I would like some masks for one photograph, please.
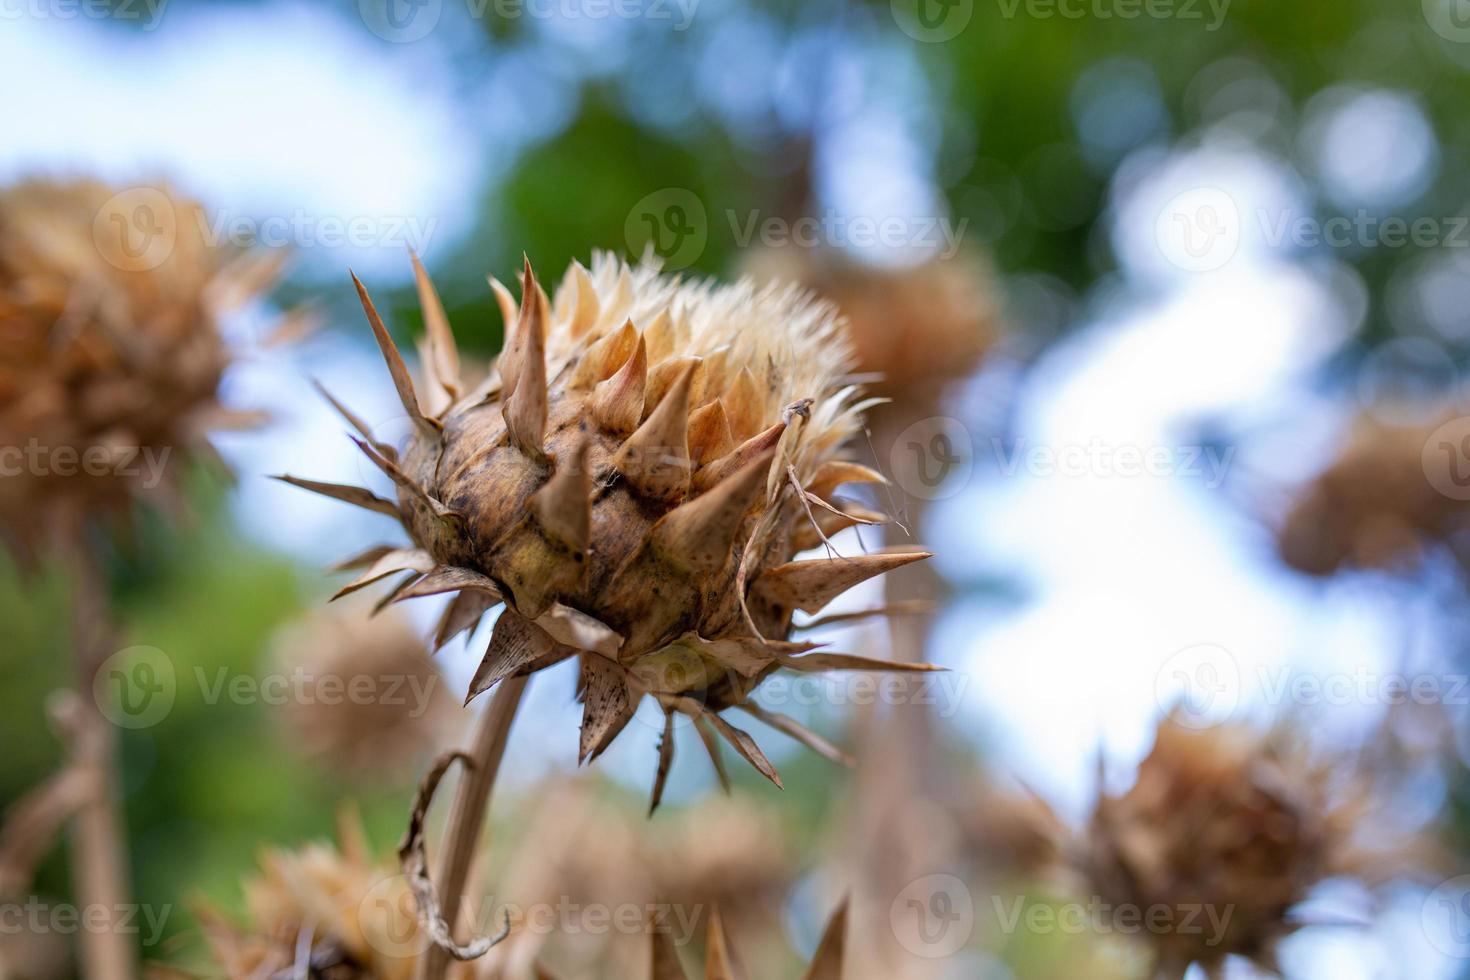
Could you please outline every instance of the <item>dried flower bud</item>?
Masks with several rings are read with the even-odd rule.
[[[421,931],[408,881],[389,863],[374,860],[359,821],[345,816],[340,829],[341,848],[315,843],[294,851],[272,850],[262,854],[260,873],[244,883],[248,923],[238,926],[211,909],[204,910],[205,929],[215,963],[230,980],[291,980],[304,976],[329,980],[411,980],[429,940]],[[454,964],[448,976],[454,980],[469,980],[473,973],[467,964]]]
[[[1299,493],[1277,534],[1280,556],[1295,569],[1314,575],[1330,575],[1345,566],[1384,568],[1413,564],[1428,543],[1445,539],[1467,525],[1466,503],[1437,490],[1426,476],[1425,445],[1444,419],[1424,426],[1391,426],[1365,418],[1358,420],[1336,460]]]
[[[580,656],[584,713],[579,758],[592,759],[629,723],[642,694],[656,696],[668,718],[654,794],[656,805],[672,760],[673,715],[686,713],[779,785],[777,773],[751,738],[719,713],[746,700],[774,670],[934,669],[824,652],[787,640],[795,611],[814,612],[853,584],[928,556],[912,549],[795,562],[796,553],[835,528],[867,519],[844,514],[825,499],[835,485],[876,476],[840,458],[866,407],[853,388],[838,385],[848,359],[835,315],[791,288],[688,284],[602,254],[589,271],[573,263],[551,302],[526,264],[520,305],[496,283],[506,322],[515,324],[495,369],[476,391],[463,390],[453,340],[439,300],[421,266],[416,266],[428,332],[425,383],[417,387],[360,282],[359,293],[415,433],[401,449],[380,444],[349,415],[363,451],[397,486],[396,502],[365,490],[286,477],[289,482],[395,517],[412,537],[413,548],[379,547],[362,556],[359,584],[410,571],[395,598],[456,592],[437,637],[441,644],[503,601],[486,656],[469,689],[472,698],[504,679]],[[823,745],[788,719],[776,720],[795,736]]]
[[[206,447],[201,438],[210,426],[244,425],[251,417],[219,408],[216,391],[230,357],[217,326],[221,309],[264,288],[276,271],[274,263],[211,244],[201,207],[153,188],[119,193],[101,183],[32,181],[0,191],[0,447],[9,473],[0,483],[0,531],[26,558],[61,523],[116,514],[140,497],[172,505],[174,484],[185,458]]]
[[[290,627],[277,640],[275,654],[280,669],[292,678],[292,695],[282,707],[290,747],[328,770],[357,779],[383,779],[406,774],[448,741],[457,727],[459,714],[446,682],[429,657],[425,644],[406,618],[391,611],[371,620],[359,609],[339,613],[320,613]]]
[[[1099,799],[1083,851],[1082,866],[1096,894],[1112,907],[1138,912],[1161,906],[1182,917],[1188,909],[1202,909],[1219,928],[1149,930],[1161,975],[1182,977],[1189,964],[1200,964],[1208,971],[1220,970],[1227,956],[1242,956],[1269,970],[1275,970],[1277,943],[1305,924],[1293,915],[1314,885],[1339,874],[1365,877],[1366,868],[1377,866],[1376,881],[1412,870],[1369,859],[1360,835],[1369,800],[1360,783],[1343,784],[1341,766],[1312,758],[1304,746],[1289,741],[1286,728],[1263,734],[1243,724],[1194,731],[1171,718],[1161,722],[1153,750],[1140,765],[1134,785],[1124,795]]]

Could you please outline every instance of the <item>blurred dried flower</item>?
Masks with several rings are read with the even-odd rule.
[[[847,905],[845,901],[831,916],[813,959],[803,976],[803,980],[842,980],[844,973],[844,950],[847,928]],[[647,928],[649,939],[649,979],[654,980],[687,980],[677,949],[669,934],[650,921]],[[705,980],[737,980],[736,962],[738,958],[733,952],[718,911],[709,919]],[[540,980],[556,980],[555,975],[538,965],[537,973]]]
[[[1242,724],[1194,730],[1169,717],[1160,723],[1154,748],[1140,765],[1134,785],[1122,796],[1099,798],[1079,864],[1097,895],[1114,908],[1126,908],[1136,915],[1160,906],[1182,917],[1191,907],[1216,917],[1219,928],[1178,929],[1149,929],[1161,976],[1182,977],[1190,964],[1201,964],[1212,976],[1222,969],[1227,956],[1240,956],[1275,971],[1277,943],[1307,923],[1294,915],[1312,888],[1329,877],[1352,876],[1372,885],[1413,874],[1412,848],[1399,841],[1390,847],[1364,833],[1373,801],[1365,784],[1334,759],[1317,759],[1283,727],[1264,734]]]
[[[331,771],[361,779],[381,780],[406,773],[446,743],[457,729],[461,715],[422,639],[406,618],[391,611],[371,620],[361,608],[313,615],[287,629],[276,641],[275,656],[280,667],[302,680],[283,707],[290,747]]]
[[[1445,539],[1466,525],[1466,503],[1438,491],[1426,476],[1424,454],[1427,441],[1445,419],[1422,426],[1392,426],[1366,416],[1357,421],[1335,461],[1299,492],[1278,532],[1278,547],[1283,560],[1298,570],[1313,575],[1330,575],[1345,566],[1384,568],[1411,566],[1429,542]]]
[[[563,903],[570,908],[643,907],[662,905],[678,910],[669,917],[683,928],[701,929],[716,908],[740,935],[780,948],[780,911],[800,863],[789,833],[777,813],[742,797],[716,796],[650,821],[606,783],[585,777],[556,780],[535,789],[516,821],[527,829],[510,850],[515,855],[498,890],[522,908]],[[539,959],[567,977],[622,975],[634,971],[645,949],[605,930],[568,930],[566,935],[526,929],[523,921],[515,921],[510,939],[485,956],[486,967],[517,977],[526,964]],[[784,948],[761,949],[775,957],[786,955]]]
[[[834,250],[790,247],[757,251],[746,267],[758,281],[796,282],[835,304],[846,319],[855,350],[857,371],[874,379],[868,384],[876,393],[898,399],[920,397],[938,383],[971,373],[998,338],[996,288],[989,265],[976,253],[966,250],[948,258],[931,258],[915,266],[900,268],[874,267],[849,258]]]
[[[359,488],[284,477],[288,482],[397,518],[415,542],[413,548],[375,547],[352,563],[367,569],[349,590],[405,571],[395,599],[456,592],[436,638],[441,645],[503,600],[489,648],[468,692],[472,698],[500,681],[579,656],[585,709],[579,756],[593,759],[628,724],[642,694],[656,696],[667,716],[653,798],[656,806],[672,761],[674,713],[690,715],[711,748],[721,737],[769,779],[780,779],[754,741],[720,714],[733,706],[767,718],[747,697],[774,670],[933,669],[823,652],[787,640],[795,610],[815,612],[853,584],[928,556],[911,550],[792,562],[795,553],[859,519],[826,502],[836,485],[878,477],[840,457],[867,405],[839,382],[848,356],[832,312],[789,288],[687,283],[599,254],[591,272],[573,263],[551,302],[526,264],[520,305],[496,283],[505,321],[516,325],[495,370],[480,388],[466,392],[443,307],[421,266],[416,265],[427,326],[427,380],[420,393],[361,283],[358,291],[415,433],[401,451],[381,443],[348,411],[363,451],[398,487],[396,503]],[[787,718],[775,723],[817,748],[831,748]]]
[[[218,383],[231,358],[217,326],[220,312],[265,288],[277,271],[276,261],[210,243],[201,206],[158,189],[117,190],[96,182],[33,180],[0,191],[0,440],[11,475],[0,482],[0,531],[26,559],[63,523],[116,515],[140,497],[173,506],[182,457],[208,450],[203,437],[208,428],[249,424],[255,417],[226,411],[217,402]]]
[[[376,861],[356,816],[344,814],[339,826],[340,848],[319,842],[294,850],[269,850],[262,855],[260,874],[244,882],[247,924],[234,925],[213,909],[204,909],[202,916],[215,965],[231,980],[293,980],[302,976],[327,980],[411,980],[428,940],[421,930],[408,881],[389,863]],[[457,980],[465,980],[472,975],[468,967],[458,963],[449,975]]]
[[[1012,787],[988,780],[977,792],[963,816],[966,850],[979,871],[985,875],[1037,879],[1049,879],[1064,868],[1068,830],[1047,802],[1027,787]]]

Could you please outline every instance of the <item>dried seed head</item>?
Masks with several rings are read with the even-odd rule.
[[[315,843],[293,851],[271,850],[262,854],[260,873],[245,882],[246,924],[235,924],[214,910],[204,909],[205,930],[215,962],[225,976],[284,980],[304,976],[333,980],[412,980],[421,954],[429,943],[420,928],[409,884],[391,863],[374,859],[359,821],[345,816],[340,830],[341,847]],[[470,967],[456,963],[448,975],[455,980],[470,980]]]
[[[275,659],[286,676],[300,679],[282,710],[290,747],[332,773],[362,780],[382,780],[404,775],[452,738],[460,715],[446,682],[430,659],[423,640],[402,615],[392,609],[371,620],[361,608],[313,615],[284,632],[276,643]]]
[[[174,480],[211,426],[239,426],[252,420],[247,414],[226,412],[217,404],[217,387],[230,358],[217,326],[221,311],[263,289],[275,275],[277,263],[208,242],[208,223],[198,205],[152,188],[119,193],[101,183],[33,181],[0,190],[0,445],[22,473],[0,481],[0,531],[27,557],[61,521],[116,515],[137,498],[173,505]]]
[[[859,581],[928,556],[916,551],[792,561],[812,520],[815,484],[830,490],[830,466],[859,427],[865,402],[838,381],[848,370],[848,353],[834,314],[792,288],[687,283],[599,254],[590,272],[574,263],[549,302],[527,264],[518,305],[504,286],[496,290],[511,327],[506,348],[485,383],[427,415],[401,357],[360,283],[365,308],[415,433],[400,450],[361,442],[364,451],[398,488],[396,503],[360,489],[286,478],[289,482],[397,517],[415,544],[410,550],[379,549],[368,579],[408,569],[422,576],[398,597],[458,591],[438,638],[452,637],[501,600],[506,604],[470,693],[474,696],[504,678],[580,656],[585,713],[581,756],[596,757],[631,719],[640,696],[655,695],[669,718],[681,711],[707,726],[774,781],[776,773],[749,737],[718,712],[744,703],[757,685],[775,669],[933,669],[809,651],[811,646],[786,642],[796,610],[813,611]],[[447,329],[430,334],[423,390],[459,392],[466,386],[442,373],[457,360]],[[672,741],[664,740],[655,800],[671,763]],[[421,290],[433,306],[433,287],[419,269]]]
[[[912,268],[888,269],[863,266],[833,251],[791,247],[758,252],[749,269],[758,280],[795,282],[834,302],[846,319],[855,350],[857,371],[876,379],[870,385],[877,393],[894,398],[914,398],[927,386],[970,373],[995,343],[998,333],[995,285],[986,261],[968,250],[949,258],[934,258]]]
[[[1431,483],[1429,466],[1457,466],[1462,447],[1450,446],[1454,458],[1425,457],[1438,449],[1428,445],[1437,428],[1459,413],[1453,413],[1424,426],[1390,426],[1366,417],[1358,420],[1335,461],[1298,494],[1278,532],[1279,554],[1292,567],[1312,575],[1329,575],[1344,567],[1390,568],[1411,565],[1429,543],[1446,540],[1466,526],[1469,515],[1465,502],[1440,491]]]
[[[1122,796],[1100,798],[1083,848],[1082,866],[1096,894],[1116,908],[1145,909],[1160,906],[1176,912],[1199,907],[1219,915],[1220,930],[1179,929],[1149,933],[1163,975],[1181,976],[1191,963],[1218,971],[1227,955],[1241,956],[1274,970],[1277,943],[1302,925],[1292,915],[1311,889],[1329,876],[1362,874],[1367,865],[1360,835],[1369,800],[1360,783],[1344,784],[1340,765],[1313,759],[1286,728],[1263,734],[1243,724],[1194,731],[1171,718],[1160,723],[1154,748],[1140,765],[1134,785]],[[1410,870],[1401,865],[1392,872],[1402,875]]]

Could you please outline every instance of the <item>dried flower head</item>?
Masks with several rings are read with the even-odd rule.
[[[1169,717],[1159,725],[1155,747],[1140,765],[1134,784],[1124,795],[1099,799],[1080,863],[1095,893],[1111,906],[1141,912],[1160,906],[1181,916],[1192,907],[1213,915],[1220,928],[1149,930],[1162,976],[1182,977],[1189,964],[1201,964],[1212,976],[1222,970],[1227,956],[1241,956],[1274,971],[1277,943],[1307,923],[1293,916],[1312,888],[1329,877],[1345,875],[1377,880],[1404,873],[1365,848],[1362,832],[1369,801],[1361,783],[1343,781],[1344,770],[1333,761],[1316,759],[1283,728],[1265,734],[1243,724],[1194,730]]]
[[[933,384],[969,374],[994,344],[998,336],[996,298],[992,274],[981,257],[967,250],[949,258],[933,258],[913,267],[888,269],[862,264],[835,251],[792,247],[760,251],[750,260],[751,273],[759,280],[795,282],[834,302],[846,319],[856,356],[856,370],[874,379],[870,386],[881,395],[898,398],[914,398]]]
[[[1336,460],[1299,493],[1277,534],[1280,556],[1295,569],[1314,575],[1329,575],[1346,566],[1377,568],[1412,565],[1428,543],[1445,539],[1466,525],[1466,503],[1439,491],[1426,476],[1425,445],[1445,418],[1423,426],[1392,426],[1364,416],[1355,424]]]
[[[1063,869],[1065,847],[1068,835],[1065,825],[1046,801],[1027,787],[1013,787],[988,780],[977,792],[963,819],[966,850],[979,871],[986,875],[1044,879],[1052,877]]]
[[[247,924],[233,924],[216,912],[206,909],[203,917],[214,963],[230,980],[293,980],[299,976],[331,980],[411,980],[428,941],[419,924],[408,881],[389,864],[375,860],[358,820],[344,815],[339,832],[342,841],[340,849],[324,843],[308,845],[295,851],[271,850],[262,855],[260,873],[244,883]],[[449,976],[464,980],[471,975],[467,966],[457,964]]]
[[[735,705],[767,718],[747,697],[774,670],[931,669],[825,652],[787,640],[796,611],[815,612],[853,584],[928,556],[912,549],[796,562],[796,553],[861,520],[827,501],[837,485],[880,478],[840,456],[866,407],[853,388],[839,385],[848,360],[835,315],[791,288],[691,284],[599,254],[591,272],[573,263],[551,302],[525,267],[520,304],[495,283],[511,337],[486,382],[471,392],[460,383],[459,360],[439,298],[416,262],[427,327],[426,381],[419,391],[361,283],[359,294],[415,432],[401,449],[382,444],[348,412],[363,451],[398,487],[394,502],[363,489],[285,477],[287,481],[397,518],[413,540],[412,548],[376,547],[357,560],[366,569],[354,587],[403,572],[396,599],[456,592],[437,635],[441,645],[500,602],[506,603],[468,695],[474,697],[503,679],[580,656],[584,715],[579,758],[595,758],[628,723],[642,694],[656,696],[667,715],[654,803],[672,762],[674,714],[688,714],[712,747],[720,736],[773,782],[777,773],[750,737],[720,714]],[[819,748],[827,745],[787,719],[772,722]]]
[[[221,409],[216,392],[230,356],[217,325],[221,311],[264,288],[277,271],[273,261],[210,243],[201,207],[151,187],[122,192],[93,181],[58,182],[35,180],[0,190],[0,445],[22,473],[0,482],[0,530],[26,557],[61,523],[119,513],[142,494],[169,505],[182,460],[205,447],[202,437],[211,426],[243,424],[249,417]]]
[[[282,710],[291,748],[331,771],[363,779],[405,774],[444,745],[458,726],[458,712],[442,675],[430,659],[424,642],[407,619],[393,611],[372,620],[357,609],[340,613],[319,613],[293,625],[276,640],[275,657],[282,670],[301,680],[296,696],[288,699]]]

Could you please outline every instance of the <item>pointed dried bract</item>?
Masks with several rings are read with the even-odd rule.
[[[844,949],[847,927],[847,904],[845,900],[831,916],[814,957],[803,976],[803,980],[844,980]],[[650,940],[650,980],[690,980],[679,961],[677,951],[666,932],[658,930],[651,921],[648,929]],[[719,915],[711,916],[710,935],[707,950],[706,980],[733,980],[735,975],[732,967],[728,937],[725,933]]]
[[[459,714],[446,682],[429,658],[424,642],[406,620],[391,612],[370,620],[366,609],[334,607],[290,627],[276,639],[274,656],[283,673],[297,685],[296,696],[286,699],[281,709],[290,747],[330,771],[360,780],[385,781],[410,774],[414,766],[441,748],[457,731]]]
[[[19,463],[16,474],[0,480],[0,535],[28,559],[64,524],[121,519],[136,500],[173,510],[179,505],[178,482],[191,458],[213,458],[203,436],[212,428],[239,428],[254,417],[220,407],[217,390],[233,356],[220,331],[224,313],[268,287],[280,263],[208,239],[209,220],[200,206],[161,188],[115,189],[93,181],[57,182],[38,180],[0,189],[0,446]]]
[[[1244,957],[1272,970],[1278,943],[1302,926],[1293,914],[1315,886],[1332,877],[1363,877],[1372,866],[1371,885],[1420,873],[1401,840],[1390,845],[1369,831],[1374,804],[1365,773],[1348,768],[1346,759],[1313,757],[1297,729],[1285,727],[1262,733],[1243,723],[1195,730],[1173,716],[1160,723],[1154,747],[1140,765],[1133,786],[1120,796],[1101,796],[1084,839],[1078,844],[1079,864],[1091,887],[1107,906],[1120,910],[1166,908],[1182,916],[1187,908],[1213,910],[1221,925],[1219,930],[1157,929],[1148,931],[1161,975],[1182,976],[1189,965],[1198,964],[1214,976],[1229,955]]]
[[[850,517],[809,488],[835,486],[832,467],[862,427],[859,394],[841,382],[850,364],[833,312],[791,288],[685,283],[600,254],[589,271],[573,268],[549,305],[528,265],[519,301],[496,289],[513,330],[498,366],[499,379],[461,397],[414,434],[393,459],[369,444],[363,449],[398,485],[397,511],[416,549],[433,559],[430,586],[405,585],[402,596],[444,591],[457,568],[499,589],[518,640],[493,644],[470,692],[472,696],[506,677],[581,654],[587,710],[581,754],[594,756],[608,745],[642,695],[657,695],[667,711],[691,715],[777,783],[779,778],[749,736],[717,713],[745,703],[763,679],[786,662],[803,669],[887,669],[886,662],[830,654],[797,663],[787,639],[796,609],[814,610],[853,584],[924,554],[860,556],[830,563],[791,563],[819,513]],[[366,492],[302,482],[305,486],[381,511],[389,508]],[[467,388],[441,376],[450,342],[435,329],[433,370],[440,390]],[[457,607],[440,636],[466,629],[467,607]],[[672,756],[671,738],[662,751],[665,768]]]

